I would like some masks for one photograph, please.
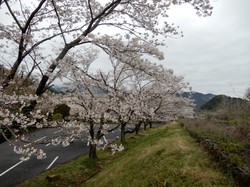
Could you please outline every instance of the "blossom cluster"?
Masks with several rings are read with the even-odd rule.
[[[27,146],[23,145],[25,146],[19,146],[15,145],[14,148],[14,152],[18,154],[22,155],[20,159],[24,161],[25,161],[29,160],[32,155],[34,155],[38,158],[36,159],[45,159],[46,157],[46,153],[44,153],[42,149],[38,149],[34,147]]]
[[[76,139],[86,139],[89,145],[98,148],[106,147],[109,143],[105,137],[108,133],[115,129],[120,128],[121,132],[121,137],[125,137],[125,128],[127,124],[138,124],[156,121],[165,121],[177,115],[183,115],[187,107],[191,106],[192,102],[188,99],[181,97],[183,90],[192,90],[188,83],[184,81],[183,77],[174,75],[172,70],[164,68],[158,61],[165,59],[163,53],[158,47],[165,46],[165,37],[182,36],[181,32],[172,24],[168,24],[168,10],[172,5],[191,4],[199,16],[209,16],[212,12],[212,7],[209,0],[110,0],[103,1],[93,0],[56,0],[48,1],[44,0],[29,2],[21,1],[14,0],[2,2],[1,8],[7,19],[2,19],[0,25],[0,51],[4,59],[8,59],[7,65],[11,64],[11,70],[7,74],[0,72],[1,83],[0,90],[0,129],[7,129],[18,139],[17,131],[31,127],[41,128],[46,127],[57,127],[62,131],[48,140],[53,145],[67,146]],[[52,112],[53,106],[63,101],[71,107],[71,118],[67,120],[51,120],[49,116]],[[60,95],[44,94],[56,78],[68,81],[69,88],[66,93]],[[45,153],[40,149],[32,148],[28,146],[18,146],[12,142],[15,152],[24,155],[22,159],[26,160],[32,155],[37,155],[38,158],[45,158]],[[94,63],[98,60],[104,61],[103,56],[98,54],[101,50],[106,56],[105,62],[112,67],[106,72],[101,69],[93,71]],[[37,88],[32,95],[24,92],[28,90],[27,82],[33,77],[38,77],[38,82],[34,81]],[[112,145],[112,152],[124,150],[122,146]],[[8,93],[6,88],[16,86],[15,92]],[[14,77],[18,74],[22,77],[21,81]],[[112,127],[107,123],[114,123],[118,126]],[[20,137],[20,141],[27,140]],[[152,63],[153,59],[158,63]]]

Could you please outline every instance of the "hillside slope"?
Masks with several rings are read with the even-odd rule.
[[[236,98],[223,95],[217,95],[207,102],[200,107],[203,110],[208,110],[215,111],[221,108],[230,107],[237,107],[235,106],[243,107],[247,105],[248,101],[240,98]]]
[[[99,157],[98,161],[88,160],[86,156],[67,164],[63,165],[41,175],[21,185],[22,186],[72,186],[111,187],[124,187],[128,186],[132,187],[159,186],[173,186],[177,187],[190,186],[228,186],[226,187],[236,186],[234,182],[218,169],[216,165],[212,162],[207,154],[194,139],[190,137],[189,133],[182,127],[178,123],[174,123],[157,128],[144,131],[139,134],[127,139],[125,146],[125,150],[121,153],[111,155],[110,150],[102,151],[98,153]],[[55,176],[52,181],[48,181],[48,176]]]
[[[209,94],[205,94],[197,92],[193,92],[192,95],[192,97],[191,97],[194,101],[196,105],[197,110],[198,109],[204,104],[212,99],[215,95],[210,93]],[[191,92],[184,92],[182,96],[185,97],[189,97],[190,93]]]
[[[160,128],[144,134],[141,140],[138,139],[136,146],[130,147],[128,151],[123,154],[112,162],[93,178],[87,182],[86,186],[97,186],[102,183],[102,187],[109,186],[137,186],[135,187],[144,186],[218,186],[222,185],[229,186],[233,184],[219,170],[215,169],[215,165],[209,160],[207,155],[200,147],[179,124],[173,123],[169,126],[164,126]]]

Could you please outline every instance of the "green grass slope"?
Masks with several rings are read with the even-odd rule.
[[[125,146],[126,150],[122,153],[111,155],[109,150],[103,152],[99,152],[99,161],[91,161],[83,157],[75,161],[59,167],[32,180],[21,185],[22,186],[68,186],[115,187],[124,187],[128,186],[133,187],[142,187],[151,186],[155,187],[170,186],[179,187],[188,186],[192,187],[197,186],[228,186],[236,186],[233,181],[220,171],[214,163],[210,159],[206,152],[189,135],[177,122],[172,124],[163,126],[159,128],[149,130],[132,137],[128,139]],[[46,177],[50,175],[57,176],[50,182]]]
[[[223,175],[210,160],[207,155],[194,140],[190,137],[186,131],[177,124],[176,123],[166,126],[143,133],[140,137],[131,138],[126,152],[117,158],[94,177],[87,182],[84,186],[114,186],[112,187],[119,186],[133,186],[137,187],[154,186],[227,186],[233,186],[232,182]]]

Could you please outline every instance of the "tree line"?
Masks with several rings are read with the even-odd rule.
[[[132,122],[138,131],[141,124],[170,119],[186,111],[185,108],[190,105],[190,101],[181,97],[181,93],[190,87],[183,79],[183,77],[174,75],[173,71],[151,62],[165,59],[163,53],[159,50],[159,46],[165,46],[164,38],[183,35],[172,24],[168,23],[168,9],[173,5],[179,5],[187,3],[193,6],[199,16],[211,16],[212,8],[209,1],[178,0],[159,1],[155,0],[111,0],[107,1],[87,0],[44,0],[28,2],[4,0],[0,2],[1,6],[0,15],[5,15],[0,24],[0,39],[1,63],[10,68],[6,75],[1,76],[1,107],[0,111],[1,129],[8,129],[18,141],[27,141],[25,136],[17,134],[16,131],[33,126],[40,128],[48,126],[65,128],[65,136],[55,137],[49,141],[55,144],[69,145],[70,141],[80,136],[81,131],[87,131],[89,135],[88,140],[90,147],[90,157],[96,157],[96,149],[101,145],[105,145],[105,134],[113,130],[106,123],[113,120],[121,130],[121,141],[125,141],[126,125]],[[71,87],[70,91],[62,97],[72,98],[68,102],[74,105],[78,115],[73,120],[58,122],[48,120],[48,112],[44,113],[46,103],[56,103],[60,100],[59,96],[52,96],[45,91],[59,78],[63,81],[67,80]],[[19,146],[8,139],[16,152],[22,154],[24,160],[28,159],[31,155],[35,155],[39,158],[43,158],[47,155],[40,149],[33,148],[33,142],[27,146]],[[101,60],[105,63],[110,64],[110,68],[106,71],[100,69],[94,70],[94,64],[97,60]],[[29,93],[23,81],[35,76],[36,82]],[[98,95],[93,88],[97,88],[103,91],[103,95]],[[113,150],[122,150],[123,146],[113,146]],[[106,55],[106,59],[101,59],[100,51]],[[23,79],[17,79],[17,75],[22,72]],[[10,93],[8,89],[14,85],[14,89]],[[4,130],[0,132],[4,135]]]

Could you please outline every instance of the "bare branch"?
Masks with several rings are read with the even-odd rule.
[[[62,37],[64,41],[64,44],[67,45],[66,38],[65,38],[61,23],[61,20],[56,7],[54,0],[51,1],[54,8],[54,10],[56,14],[58,21],[58,26],[61,32]]]

